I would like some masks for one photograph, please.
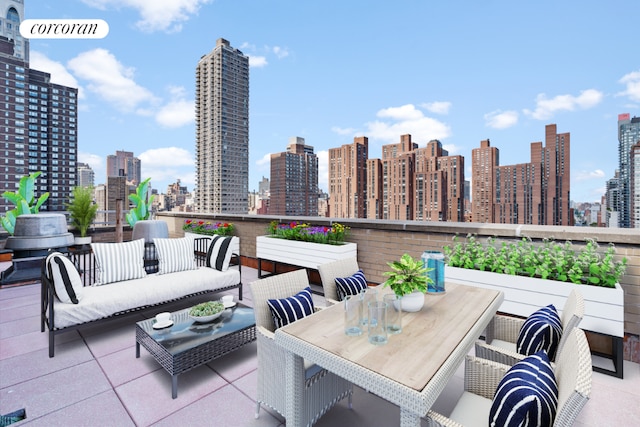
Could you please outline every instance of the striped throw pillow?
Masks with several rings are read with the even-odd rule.
[[[54,252],[47,256],[45,263],[46,263],[47,277],[53,282],[55,296],[63,303],[67,303],[78,304],[82,298],[83,288],[83,284],[79,273],[74,264],[65,256],[59,252]]]
[[[270,299],[266,301],[270,309],[276,329],[303,318],[313,313],[314,307],[310,287],[307,287],[295,295],[287,298],[279,299]]]
[[[368,284],[364,274],[361,269],[350,277],[342,278],[336,278],[335,281],[339,300],[343,300],[347,295],[358,295],[360,291],[367,288]]]
[[[233,237],[227,237],[216,235],[211,239],[206,258],[206,267],[214,268],[220,271],[226,271],[229,267],[232,254],[230,249],[230,245]]]
[[[556,309],[553,305],[549,305],[536,311],[526,319],[521,328],[516,343],[518,353],[526,356],[534,354],[541,350],[546,350],[550,360],[554,360],[562,332],[562,326],[560,318]]]
[[[138,239],[133,241],[120,243],[92,243],[91,247],[94,254],[98,271],[98,278],[94,286],[127,280],[141,278],[146,276],[146,272],[144,268],[144,239]]]
[[[513,365],[501,380],[495,393],[489,417],[489,426],[501,427],[522,426],[552,426],[557,410],[558,393],[556,379],[546,352],[542,350]]]
[[[169,273],[196,269],[194,250],[192,238],[184,237],[186,238],[154,238],[154,243],[158,257],[158,274],[165,274]]]

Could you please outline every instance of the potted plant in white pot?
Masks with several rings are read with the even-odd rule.
[[[426,273],[432,269],[425,268],[421,259],[413,259],[410,255],[405,253],[399,260],[387,263],[392,270],[382,273],[389,278],[383,284],[383,286],[391,288],[400,299],[403,311],[412,312],[420,311],[424,304],[424,295],[427,291],[427,287],[431,280]]]
[[[80,235],[75,237],[75,244],[79,245],[91,243],[91,236],[87,236],[87,231],[95,219],[98,209],[98,205],[93,202],[93,187],[87,187],[75,186],[72,191],[72,195],[70,202],[66,203],[66,208],[69,213],[72,226],[77,229]]]

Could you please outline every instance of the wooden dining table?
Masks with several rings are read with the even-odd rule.
[[[402,312],[402,333],[390,336],[387,344],[379,346],[370,344],[365,330],[361,336],[347,336],[344,332],[344,302],[333,305],[275,331],[275,341],[286,350],[286,385],[287,401],[285,417],[288,427],[300,427],[303,411],[300,387],[304,387],[304,379],[296,378],[295,366],[301,364],[303,359],[314,363],[346,379],[356,385],[400,407],[400,426],[405,427],[416,427],[420,425],[420,418],[424,417],[497,311],[503,299],[503,292],[451,283],[446,283],[446,293],[438,295],[425,295],[425,306],[418,312]],[[382,300],[382,294],[392,291],[386,288],[379,288],[378,299]]]

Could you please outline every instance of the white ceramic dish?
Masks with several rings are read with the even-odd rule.
[[[232,302],[223,302],[224,306],[225,309],[235,307],[237,303],[234,301],[230,301]]]
[[[173,320],[169,320],[165,322],[157,322],[153,325],[153,329],[163,329],[171,326],[174,324]]]
[[[207,316],[193,316],[189,315],[189,316],[194,322],[201,323],[205,323],[210,322],[216,319],[222,315],[223,311],[221,311],[213,315]]]

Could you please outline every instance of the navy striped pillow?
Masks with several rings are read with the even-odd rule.
[[[214,268],[220,271],[226,271],[229,267],[232,254],[230,248],[232,237],[225,237],[217,235],[212,238],[209,246],[206,258],[206,267]]]
[[[290,297],[281,299],[268,299],[267,303],[270,309],[276,329],[303,318],[313,313],[314,307],[310,287],[306,287],[305,289]]]
[[[526,356],[536,353],[540,350],[546,350],[550,360],[554,360],[562,332],[562,326],[560,318],[556,309],[553,305],[549,305],[538,310],[528,317],[523,324],[520,330],[517,340],[517,352]]]
[[[558,391],[555,376],[546,352],[542,350],[513,365],[501,380],[495,393],[489,417],[489,426],[501,427],[522,426],[552,426],[557,410]]]
[[[367,288],[368,284],[364,274],[361,269],[350,277],[342,278],[336,278],[335,281],[339,300],[343,300],[347,295],[358,295],[360,291]]]

